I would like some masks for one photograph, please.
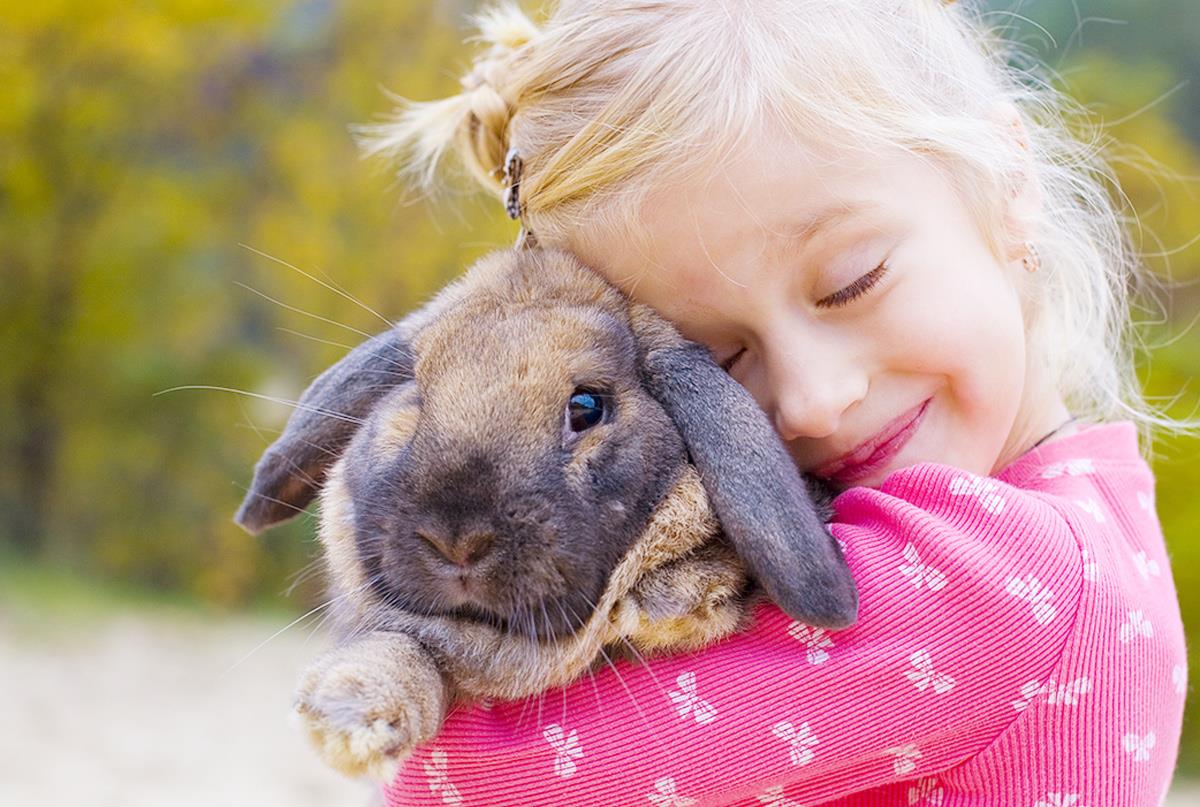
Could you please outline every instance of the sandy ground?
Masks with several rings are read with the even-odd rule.
[[[343,779],[322,766],[287,720],[290,689],[300,668],[327,645],[325,637],[298,626],[255,648],[286,624],[259,617],[206,621],[194,615],[153,616],[138,612],[69,623],[24,620],[0,607],[0,804],[4,807],[143,807],[365,807],[375,801],[371,785]],[[1179,786],[1169,807],[1200,805],[1200,790]]]
[[[0,806],[13,807],[84,805],[95,807],[366,807],[374,798],[370,785],[348,780],[323,767],[287,719],[291,686],[301,666],[326,646],[322,636],[310,638],[307,628],[293,628],[238,662],[286,623],[244,618],[208,623],[195,616],[154,617],[139,613],[109,617],[91,624],[32,626],[0,615]]]

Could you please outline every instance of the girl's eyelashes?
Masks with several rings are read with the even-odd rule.
[[[889,267],[886,261],[869,272],[863,275],[846,287],[816,302],[818,308],[838,308],[848,304],[868,291],[881,280],[889,272]],[[746,352],[745,348],[741,348],[720,363],[720,367],[728,374],[737,362]]]
[[[856,280],[848,286],[820,300],[815,304],[820,308],[837,308],[845,305],[862,295],[882,279],[890,269],[885,261],[871,271]]]

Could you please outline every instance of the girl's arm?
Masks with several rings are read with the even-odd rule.
[[[975,756],[1020,717],[1030,682],[1043,681],[1055,670],[1074,624],[1083,577],[1080,545],[1048,497],[946,466],[925,463],[896,472],[878,489],[854,488],[838,497],[833,532],[842,543],[861,593],[860,622],[846,631],[828,632],[791,621],[771,604],[759,608],[753,629],[697,654],[654,659],[641,666],[624,663],[535,700],[473,707],[451,715],[437,741],[408,761],[386,793],[390,805],[597,805],[810,804],[941,771]]]

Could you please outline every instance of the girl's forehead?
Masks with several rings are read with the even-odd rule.
[[[687,277],[718,264],[752,272],[754,266],[830,240],[837,234],[859,234],[913,217],[922,197],[947,190],[948,185],[933,164],[898,149],[871,153],[825,147],[818,149],[798,141],[774,138],[751,142],[712,169],[654,188],[640,210],[639,225],[646,255],[653,265],[671,268]]]
[[[935,231],[962,210],[960,198],[942,169],[932,159],[896,148],[868,153],[852,148],[815,147],[796,138],[763,137],[748,143],[713,168],[656,186],[643,203],[634,234],[592,233],[578,254],[627,294],[654,307],[687,330],[692,338],[716,337],[729,313],[797,283],[823,293],[833,292],[835,281],[851,281],[856,256],[917,230]]]

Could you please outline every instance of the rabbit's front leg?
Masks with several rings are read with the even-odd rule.
[[[637,626],[626,638],[639,651],[677,651],[702,647],[737,631],[742,625],[752,594],[745,566],[729,546],[720,542],[710,542],[685,556],[646,572],[631,591],[629,599],[636,605],[639,617]]]
[[[354,639],[323,654],[302,674],[294,701],[294,712],[324,761],[349,776],[367,775],[380,780],[391,780],[400,762],[416,746],[433,738],[442,725],[448,701],[447,686],[431,655],[409,635],[376,631]]]

